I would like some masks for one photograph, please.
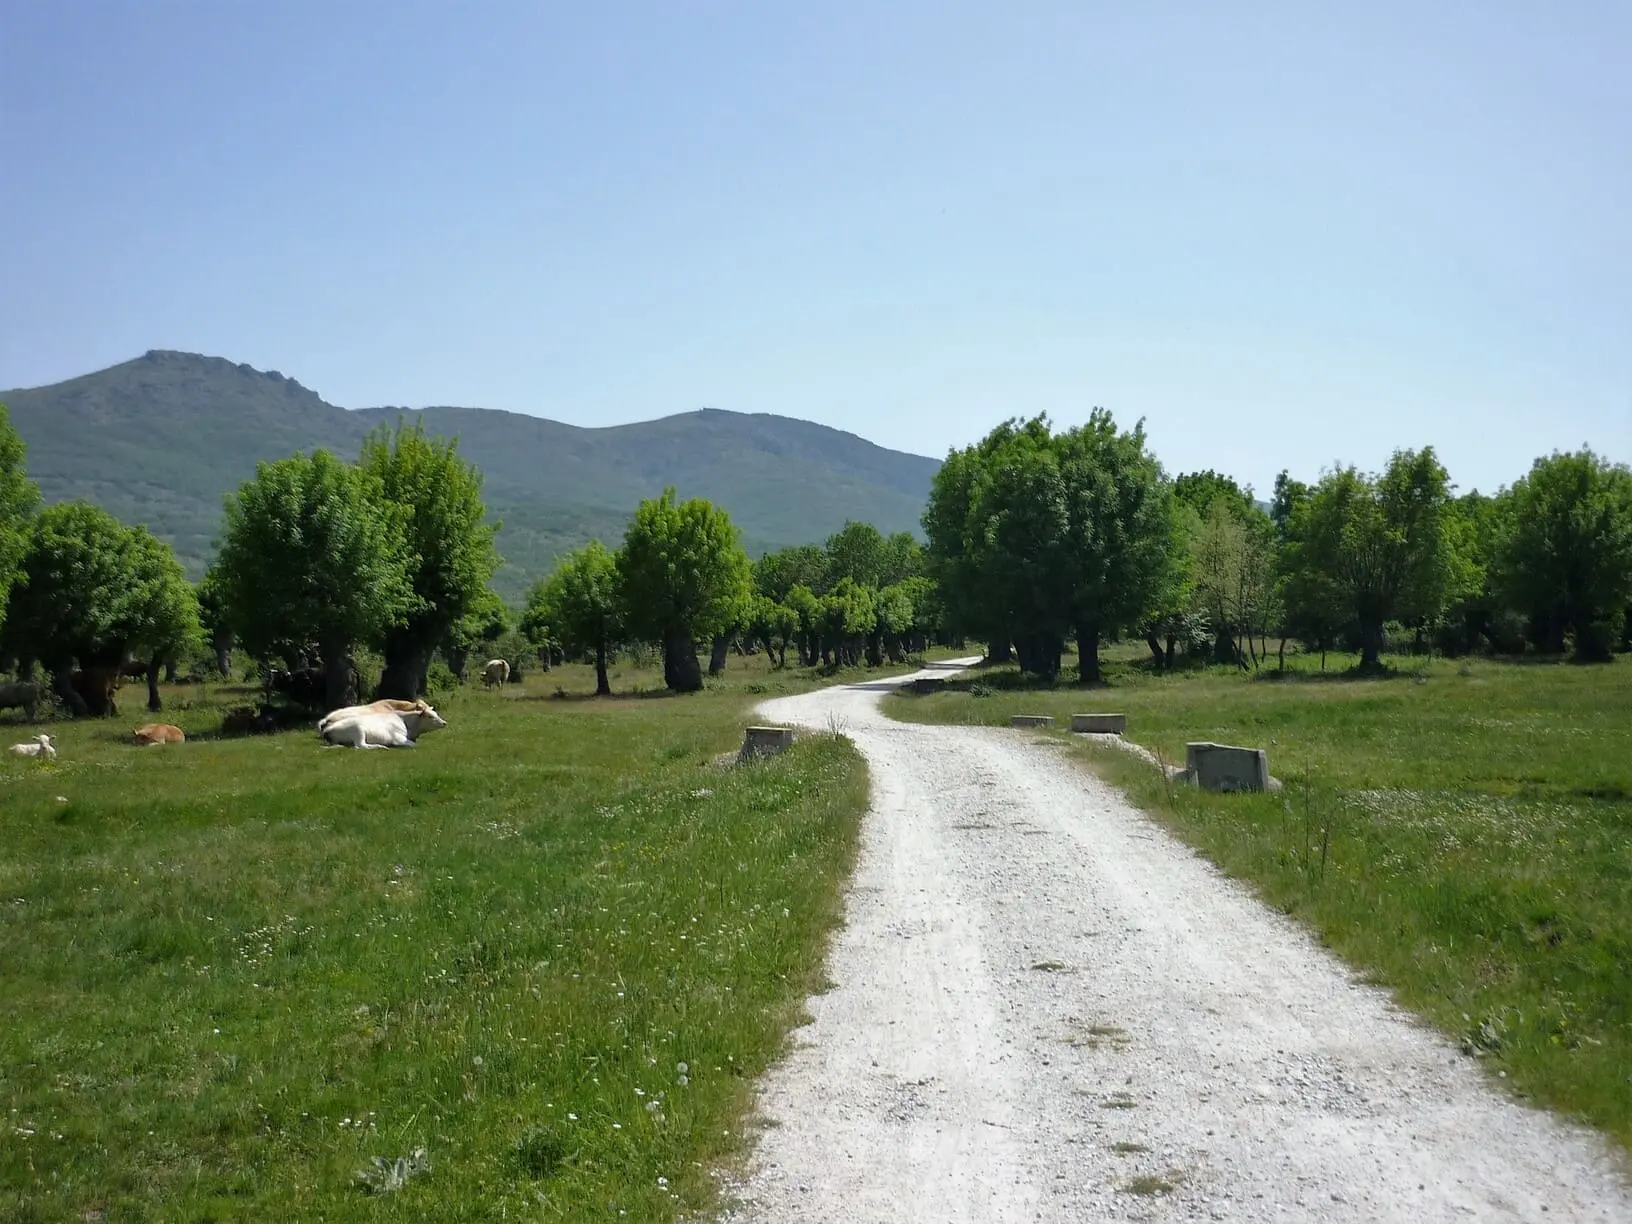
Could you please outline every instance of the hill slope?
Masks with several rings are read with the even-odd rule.
[[[52,386],[0,392],[14,425],[28,446],[28,467],[48,503],[85,497],[129,522],[143,523],[171,544],[195,578],[212,555],[224,496],[252,474],[256,463],[319,447],[353,458],[368,430],[401,416],[422,419],[428,432],[459,437],[460,452],[484,471],[488,509],[505,524],[498,543],[508,561],[495,585],[513,600],[563,552],[596,536],[615,544],[637,502],[672,484],[682,497],[704,496],[729,509],[751,552],[820,539],[850,518],[868,520],[884,531],[915,530],[938,461],[881,448],[851,434],[779,416],[704,410],[634,425],[589,429],[515,413],[455,407],[341,409],[286,376],[211,357],[155,350],[138,359]]]

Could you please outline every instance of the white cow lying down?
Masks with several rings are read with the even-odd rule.
[[[420,735],[446,726],[446,722],[427,704],[421,709],[410,711],[338,711],[325,718],[319,727],[321,737],[333,745],[343,745],[364,749],[412,746]]]
[[[50,735],[42,733],[38,735],[34,741],[16,744],[10,747],[9,752],[14,755],[21,756],[43,757],[49,759],[55,759],[57,754]]]

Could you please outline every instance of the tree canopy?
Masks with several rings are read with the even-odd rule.
[[[528,598],[524,624],[538,628],[547,627],[550,638],[567,650],[587,653],[595,658],[597,695],[611,694],[607,671],[608,656],[623,630],[624,604],[620,588],[616,558],[597,540],[563,558],[553,573],[533,587]]]
[[[315,654],[326,672],[329,707],[347,704],[348,655],[358,644],[379,641],[420,607],[411,582],[417,559],[408,546],[408,509],[386,497],[379,476],[320,451],[259,465],[256,475],[226,500],[224,536],[215,566],[217,582],[236,636],[252,656],[264,663],[278,658],[292,666]]]
[[[8,593],[25,546],[27,534],[27,518],[39,502],[38,487],[27,478],[24,464],[26,449],[22,440],[10,425],[6,408],[0,403],[0,628],[4,627]]]
[[[702,498],[676,504],[674,490],[668,488],[660,497],[642,502],[631,521],[617,564],[631,634],[663,645],[666,686],[677,691],[694,691],[702,688],[701,669],[695,654],[695,640],[726,631],[746,615],[752,590],[752,568],[728,513]]]
[[[487,522],[480,471],[458,456],[456,441],[427,437],[419,423],[407,428],[400,421],[395,428],[381,426],[364,441],[359,467],[377,481],[381,495],[406,511],[407,574],[415,599],[405,615],[383,633],[385,665],[377,696],[411,700],[424,694],[431,654],[468,612],[478,605],[501,561],[493,542],[499,526]]]

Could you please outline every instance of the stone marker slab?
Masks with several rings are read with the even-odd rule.
[[[1081,733],[1108,734],[1124,734],[1126,730],[1127,716],[1122,713],[1072,714],[1071,731]]]
[[[911,691],[916,694],[931,694],[944,690],[947,683],[946,679],[933,677],[921,677],[914,679],[911,683]]]
[[[1187,743],[1186,771],[1193,782],[1204,789],[1219,792],[1264,791],[1272,789],[1267,760],[1267,754],[1264,750],[1224,745],[1209,742]]]
[[[1021,714],[1011,716],[1011,727],[1051,727],[1054,721],[1052,716],[1044,715],[1032,715]]]
[[[744,743],[740,754],[744,758],[781,753],[793,745],[795,733],[793,728],[768,726],[751,726],[746,730]]]

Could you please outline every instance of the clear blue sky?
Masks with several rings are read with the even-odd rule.
[[[0,387],[49,383],[163,347],[199,351],[284,371],[341,406],[455,404],[510,409],[587,425],[640,420],[705,406],[802,416],[935,457],[975,440],[1004,416],[1042,412],[1067,425],[1101,404],[1129,425],[1140,416],[1170,472],[1213,466],[1267,491],[1282,466],[1308,479],[1335,459],[1380,468],[1394,447],[1436,445],[1461,488],[1508,483],[1538,454],[1587,443],[1625,462],[1632,450],[1632,3],[985,3],[493,3],[0,0]]]

